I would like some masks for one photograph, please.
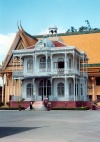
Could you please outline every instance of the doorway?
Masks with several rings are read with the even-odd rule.
[[[39,83],[39,96],[41,96],[42,100],[43,101],[45,97],[49,99],[49,97],[51,94],[51,85],[50,80],[46,79],[42,79]]]

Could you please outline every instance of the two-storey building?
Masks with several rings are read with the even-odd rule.
[[[13,57],[13,73],[12,75],[13,79],[13,83],[11,84],[14,84],[15,80],[20,80],[21,82],[20,94],[17,95],[20,96],[25,99],[26,102],[35,101],[42,101],[45,99],[43,98],[48,98],[51,102],[53,106],[66,107],[75,107],[77,102],[87,101],[87,78],[88,80],[87,73],[87,69],[88,59],[86,53],[82,51],[79,51],[76,47],[72,46],[65,45],[62,41],[57,35],[53,37],[54,32],[57,33],[57,28],[54,27],[53,29],[49,29],[49,33],[53,33],[48,38],[44,37],[38,41],[37,42],[36,44],[25,49],[18,50],[14,50],[12,51]],[[13,87],[12,91],[13,90],[12,94],[13,94],[12,100],[14,101],[16,98],[15,90]],[[11,86],[14,87],[14,85]]]

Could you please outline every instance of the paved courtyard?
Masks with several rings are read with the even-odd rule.
[[[85,111],[73,111],[65,110],[63,111],[57,110],[55,111],[0,111],[0,142],[100,142],[100,111],[95,111],[91,110]]]

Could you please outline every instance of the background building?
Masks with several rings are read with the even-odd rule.
[[[80,33],[68,34],[66,33],[57,35],[56,31],[53,31],[52,33],[52,28],[56,28],[55,27],[51,27],[49,30],[51,31],[51,35],[56,36],[60,38],[66,46],[73,46],[78,47],[79,50],[85,51],[89,59],[88,64],[88,97],[94,101],[98,99],[99,101],[100,97],[100,57],[99,53],[100,47],[100,33],[84,33],[78,34]],[[44,37],[42,36],[32,36],[26,32],[21,28],[16,35],[15,39],[4,61],[0,70],[0,74],[2,77],[3,82],[2,93],[2,101],[6,103],[7,102],[12,99],[13,92],[15,92],[15,96],[19,96],[21,94],[22,82],[18,79],[17,79],[14,81],[12,81],[12,73],[15,69],[15,68],[19,69],[24,66],[22,61],[21,63],[19,58],[15,58],[13,61],[12,50],[18,50],[23,49],[32,48],[32,46],[36,44],[38,40],[39,40]],[[49,36],[48,34],[47,36]]]

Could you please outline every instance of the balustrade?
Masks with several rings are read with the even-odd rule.
[[[56,75],[61,75],[68,74],[68,75],[73,73],[74,74],[75,73],[79,75],[80,75],[80,72],[77,70],[70,69],[60,68],[52,69],[51,71],[51,68],[46,68],[48,69],[44,68],[40,68],[42,69],[34,69],[34,70],[29,72],[17,71],[13,71],[13,77],[19,77],[32,76],[40,76],[44,75],[42,76],[46,75],[44,76],[49,75],[51,74],[52,76],[53,74]]]

